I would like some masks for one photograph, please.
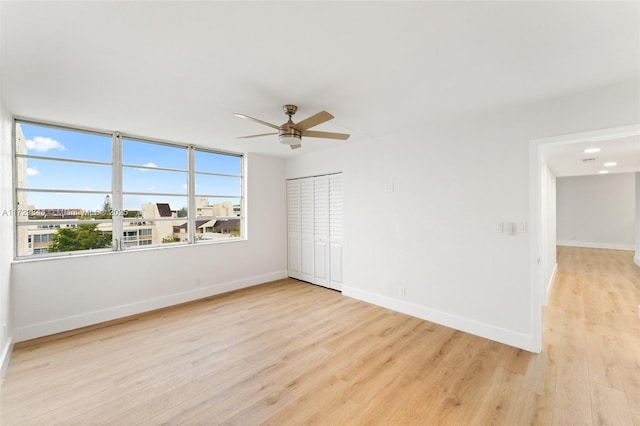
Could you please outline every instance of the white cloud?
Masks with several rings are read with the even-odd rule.
[[[37,169],[33,168],[27,168],[26,171],[26,175],[29,176],[34,176],[39,174],[39,171]]]
[[[187,188],[187,184],[185,184],[187,183],[183,184],[182,183],[181,188],[186,190]]]
[[[39,152],[46,152],[50,150],[55,149],[62,151],[67,150],[61,143],[56,140],[46,137],[37,136],[32,139],[26,140],[26,145],[28,150]]]
[[[152,162],[148,162],[148,163],[142,165],[142,166],[152,168],[156,168],[158,167],[157,164],[156,164]],[[148,169],[146,169],[138,168],[139,171],[144,172],[148,171]]]
[[[150,187],[146,189],[150,190],[154,190],[157,188],[154,186],[150,186]]]

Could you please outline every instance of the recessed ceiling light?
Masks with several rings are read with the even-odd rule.
[[[610,172],[607,170],[601,170],[597,172],[600,174],[607,174]]]
[[[612,167],[617,165],[617,162],[607,162],[603,164],[605,165],[603,166],[608,167]]]
[[[585,148],[584,153],[594,153],[599,152],[602,150],[599,148],[588,148],[590,149],[586,149]]]

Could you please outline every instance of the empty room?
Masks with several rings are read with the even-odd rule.
[[[5,425],[257,424],[640,425],[640,2],[582,2],[442,2],[21,1],[1,0],[0,11],[0,424]]]

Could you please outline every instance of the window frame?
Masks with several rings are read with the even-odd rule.
[[[127,251],[163,249],[167,248],[235,242],[247,240],[246,183],[246,165],[247,157],[245,153],[234,152],[124,133],[38,120],[16,116],[13,120],[12,134],[13,178],[13,201],[14,257],[15,261],[81,255],[90,253],[110,253]],[[126,217],[122,214],[113,214],[111,219],[103,219],[91,220],[92,224],[111,223],[112,241],[111,247],[97,249],[35,254],[33,251],[34,237],[27,243],[31,253],[19,255],[19,230],[21,226],[27,229],[26,234],[30,235],[27,227],[37,225],[35,232],[44,230],[44,226],[50,230],[77,225],[78,219],[46,219],[31,223],[26,220],[20,220],[19,192],[30,193],[40,192],[77,194],[110,195],[112,212],[124,212],[123,204],[124,196],[129,195],[158,196],[176,196],[185,197],[187,202],[187,216],[180,219],[187,222],[187,241],[168,244],[146,244],[130,247],[125,244],[126,223],[135,223],[135,219]],[[23,124],[111,137],[111,162],[52,157],[17,152],[17,128],[18,124]],[[89,190],[59,189],[19,187],[18,162],[20,158],[105,166],[111,166],[111,190]],[[134,167],[155,170],[187,173],[187,193],[179,194],[164,192],[146,193],[135,191],[124,191],[123,182],[123,171]],[[150,167],[123,163],[123,138],[128,141],[160,145],[184,149],[187,155],[186,170],[181,170],[164,167]],[[195,190],[195,182],[197,174],[238,178],[240,182],[240,192],[239,196],[198,194]],[[203,219],[214,220],[240,219],[240,235],[222,239],[209,240],[197,238],[196,222]],[[239,175],[195,170],[195,152],[201,152],[239,158]],[[196,197],[237,199],[238,203],[233,205],[234,214],[238,205],[240,210],[238,216],[197,216]],[[173,221],[177,219],[160,217],[152,219],[143,219],[148,222]]]

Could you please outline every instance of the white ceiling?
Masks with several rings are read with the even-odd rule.
[[[1,1],[1,48],[2,96],[10,111],[18,116],[79,125],[236,151],[260,152],[284,157],[382,136],[458,114],[531,102],[636,78],[640,74],[639,2],[115,2],[15,2]],[[278,124],[286,121],[280,106],[290,102],[300,106],[296,122],[325,108],[337,118],[313,129],[352,133],[352,138],[345,142],[305,138],[301,150],[291,151],[271,137],[237,141],[236,136],[267,132],[271,129],[231,115],[236,111]]]
[[[549,167],[557,177],[592,175],[604,170],[610,173],[619,173],[640,172],[640,135],[635,135],[618,138],[595,141],[553,145],[544,148],[543,155]],[[585,153],[584,150],[598,147],[600,152],[592,153]],[[604,163],[615,162],[616,166],[604,166]]]

